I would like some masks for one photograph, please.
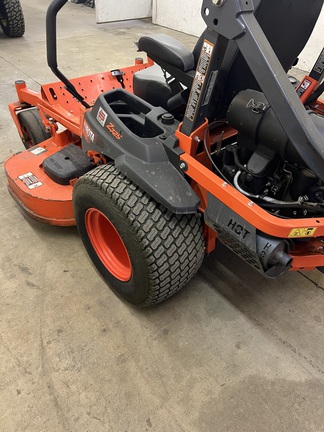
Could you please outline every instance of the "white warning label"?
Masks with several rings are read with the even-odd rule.
[[[34,154],[35,155],[39,155],[47,151],[45,148],[40,147],[36,146],[38,147],[34,147],[29,150],[29,152]]]
[[[28,173],[21,175],[18,177],[25,185],[29,189],[33,189],[42,186],[43,184],[42,182],[38,180],[38,179],[32,172],[28,172]]]
[[[206,76],[207,71],[210,63],[211,57],[213,51],[214,45],[209,42],[205,40],[202,48],[197,68],[190,95],[188,105],[187,103],[186,117],[192,121],[195,116],[198,103]],[[210,99],[210,93],[204,102],[205,103]]]

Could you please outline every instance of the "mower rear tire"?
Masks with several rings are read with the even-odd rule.
[[[18,113],[17,115],[22,128],[23,136],[22,140],[24,145],[27,150],[34,146],[50,138],[51,134],[47,132],[44,127],[39,113],[37,107],[25,110]]]
[[[2,29],[6,36],[11,38],[20,37],[24,35],[25,29],[25,24],[23,12],[21,5],[20,0],[0,0],[0,24]]]
[[[118,296],[131,303],[141,307],[147,307],[165,300],[184,287],[196,273],[202,263],[204,255],[204,241],[201,220],[197,215],[176,215],[157,203],[143,191],[118,171],[114,165],[106,165],[95,168],[79,179],[74,186],[73,199],[75,218],[80,235],[86,249],[95,266],[105,281]]]

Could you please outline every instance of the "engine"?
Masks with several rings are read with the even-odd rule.
[[[219,151],[214,152],[217,170],[221,171],[222,176],[233,184],[240,192],[249,197],[268,211],[281,217],[298,218],[324,216],[324,185],[304,162],[288,138],[275,115],[263,93],[252,90],[245,90],[237,95],[233,100],[228,110],[227,117],[229,125],[238,131],[236,142],[228,144]],[[324,137],[324,117],[309,110],[309,114],[318,130]]]

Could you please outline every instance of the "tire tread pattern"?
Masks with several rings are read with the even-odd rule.
[[[147,298],[138,306],[145,307],[158,303],[168,298],[185,286],[196,273],[202,263],[204,256],[204,241],[201,221],[197,215],[175,215],[163,206],[157,203],[116,169],[114,165],[105,165],[96,168],[79,179],[75,187],[82,184],[89,184],[104,192],[107,196],[127,218],[137,239],[141,245],[149,274],[149,288]]]
[[[2,4],[0,7],[0,23],[3,30],[6,36],[14,38],[15,37],[20,37],[24,34],[25,30],[25,23],[22,8],[19,0],[2,0]],[[5,26],[4,21],[6,24]]]

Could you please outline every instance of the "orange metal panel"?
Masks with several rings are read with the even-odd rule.
[[[86,109],[66,90],[64,84],[60,81],[48,84],[42,86],[40,94],[27,88],[24,82],[18,81],[16,84],[16,90],[20,104],[26,103],[37,107],[49,117],[57,121],[72,132],[81,135],[82,118]],[[117,88],[121,88],[121,84],[117,80],[109,71],[72,79],[70,80],[89,105],[93,105],[98,96],[102,93]],[[123,77],[125,89],[132,93],[133,91],[133,74],[139,70],[146,69],[154,64],[149,58],[148,62],[143,64],[135,61],[135,65],[125,68],[119,70],[124,73]]]
[[[42,168],[42,163],[45,158],[56,152],[59,148],[52,140],[48,140],[30,149],[12,156],[6,161],[5,166],[9,191],[15,200],[19,205],[27,214],[35,219],[51,224],[64,226],[75,225],[72,203],[72,185],[63,186],[56,183],[49,178]]]

